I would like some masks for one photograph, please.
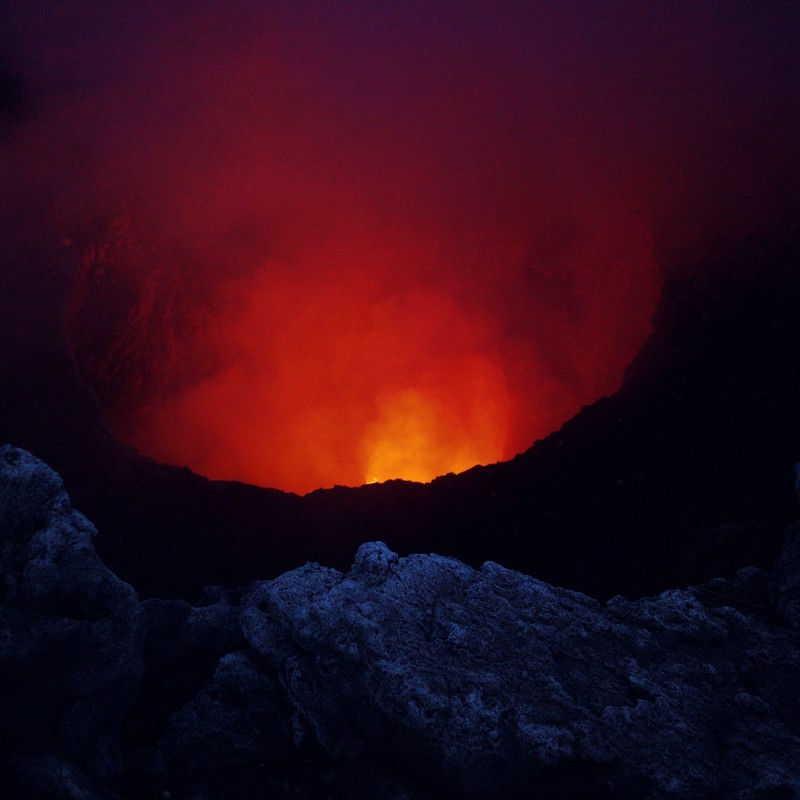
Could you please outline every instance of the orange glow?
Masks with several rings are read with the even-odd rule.
[[[765,217],[794,195],[797,154],[795,24],[780,25],[772,3],[767,13],[676,12],[672,4],[631,4],[631,13],[572,13],[564,3],[381,3],[236,3],[4,3],[14,43],[1,69],[22,77],[29,108],[0,110],[7,262],[3,290],[7,346],[20,351],[54,328],[53,298],[62,288],[60,259],[39,253],[46,241],[70,241],[81,257],[66,316],[76,364],[116,435],[148,455],[207,474],[303,492],[320,487],[394,477],[423,478],[519,454],[599,397],[614,391],[648,331],[661,280],[653,259],[653,222],[663,245],[690,247],[720,229]],[[31,299],[42,293],[44,324],[29,321]]]
[[[406,389],[378,395],[378,416],[366,427],[361,447],[365,463],[365,482],[379,482],[394,478],[401,478],[425,482],[448,472],[458,473],[478,464],[485,464],[500,460],[504,454],[504,443],[507,433],[507,400],[502,373],[490,364],[477,360],[459,373],[459,387],[447,386],[441,398],[419,389]]]
[[[93,170],[75,169],[80,191],[67,181],[64,196],[71,218],[106,220],[127,205],[131,228],[99,232],[96,263],[84,266],[73,286],[68,323],[82,378],[98,397],[106,419],[118,437],[151,457],[208,475],[300,492],[398,477],[421,480],[512,457],[556,429],[585,405],[614,390],[646,334],[658,291],[649,226],[650,153],[629,146],[648,137],[618,125],[638,118],[598,115],[617,79],[593,88],[597,63],[589,58],[586,77],[553,69],[550,55],[518,35],[480,23],[473,28],[485,51],[443,17],[399,26],[387,15],[270,12],[259,26],[249,11],[230,28],[226,11],[191,15],[195,36],[185,36],[185,14],[154,28],[152,38],[132,36],[115,63],[120,78],[52,111],[48,128],[81,143]],[[367,24],[364,53],[353,49],[353,27]],[[73,165],[73,147],[65,148],[65,164]],[[93,247],[75,233],[84,254]]]
[[[218,345],[227,362],[225,367],[181,392],[150,403],[119,424],[129,441],[155,458],[172,463],[184,463],[209,477],[270,485],[302,493],[337,483],[352,485],[393,478],[428,481],[438,475],[500,460],[506,453],[510,403],[503,370],[482,354],[491,336],[479,319],[469,319],[450,297],[431,289],[388,290],[382,277],[357,263],[348,271],[324,270],[317,261],[313,281],[287,264],[267,263],[254,276],[225,285],[225,311],[216,319]]]
[[[647,304],[633,316],[617,313],[643,292],[642,281],[628,277],[642,268],[645,241],[622,237],[595,213],[585,242],[570,245],[563,271],[575,270],[582,282],[565,287],[546,272],[547,258],[530,254],[530,236],[485,232],[492,249],[470,254],[473,241],[465,230],[464,244],[444,241],[423,227],[402,235],[382,221],[351,210],[352,222],[342,221],[335,235],[293,247],[293,257],[262,259],[256,267],[233,269],[238,253],[213,251],[213,270],[190,258],[164,264],[162,251],[137,242],[142,235],[131,220],[112,229],[113,246],[91,248],[73,294],[71,327],[85,378],[103,400],[109,422],[120,438],[159,461],[186,466],[211,478],[247,482],[302,493],[337,484],[352,486],[398,478],[419,481],[510,458],[553,430],[585,403],[612,389],[646,328]],[[109,306],[115,308],[116,328],[93,328]],[[604,269],[602,280],[591,273],[598,261]],[[487,277],[483,259],[495,265]]]

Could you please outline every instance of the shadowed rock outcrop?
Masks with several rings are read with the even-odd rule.
[[[119,733],[124,714],[133,701],[141,675],[141,606],[134,590],[116,577],[99,559],[91,542],[97,530],[86,518],[72,509],[60,476],[25,451],[8,446],[0,448],[0,706],[0,760],[4,797],[83,798],[105,797],[121,773]]]
[[[800,658],[797,634],[726,605],[707,607],[701,591],[674,591],[633,602],[617,597],[604,606],[582,594],[553,587],[490,562],[477,571],[446,557],[416,555],[401,559],[379,543],[362,546],[349,574],[310,565],[255,588],[246,599],[242,627],[251,646],[274,670],[295,718],[295,726],[319,743],[333,759],[382,760],[397,775],[414,774],[443,797],[521,797],[536,786],[548,797],[756,797],[769,790],[800,791],[800,726],[793,692],[800,688]]]
[[[158,747],[163,777],[219,798],[243,796],[394,798],[517,798],[536,792],[547,798],[739,798],[794,797],[800,790],[800,649],[800,638],[781,611],[792,591],[793,559],[771,575],[754,567],[740,570],[735,579],[633,601],[618,597],[604,604],[579,593],[557,588],[490,562],[477,571],[453,559],[430,555],[397,556],[381,543],[364,544],[347,574],[313,564],[251,587],[242,601],[242,627],[248,647],[222,656],[209,684],[174,715]],[[278,793],[252,795],[260,777]],[[786,552],[792,554],[797,531],[790,531]]]
[[[770,587],[772,600],[782,621],[787,625],[795,630],[800,632],[800,523],[789,529],[786,535],[783,549],[773,570],[773,581]],[[795,468],[795,490],[800,501],[800,463]]]
[[[210,587],[196,607],[182,600],[140,600],[99,562],[90,543],[94,529],[70,505],[58,476],[23,450],[0,449],[0,520],[3,532],[2,677],[2,764],[14,797],[146,798],[338,798],[352,800],[463,798],[729,798],[739,800],[800,797],[800,633],[796,626],[797,528],[789,530],[782,558],[773,572],[745,567],[732,579],[636,600],[616,597],[604,603],[488,562],[478,569],[436,554],[400,557],[379,541],[362,545],[349,572],[312,564],[236,591]]]

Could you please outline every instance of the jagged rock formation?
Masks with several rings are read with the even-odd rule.
[[[60,477],[26,451],[7,446],[0,448],[0,533],[2,537],[0,585],[0,764],[4,796],[91,798],[101,796],[121,773],[120,732],[123,716],[133,701],[142,673],[142,636],[141,605],[133,589],[118,579],[98,558],[91,542],[97,531],[88,520],[72,508]]]
[[[511,798],[538,795],[550,798],[756,798],[800,796],[800,631],[797,624],[798,530],[792,528],[774,573],[746,567],[734,579],[637,600],[616,597],[605,604],[489,562],[478,569],[438,555],[399,556],[380,543],[363,544],[346,574],[314,563],[235,592],[210,587],[196,607],[180,599],[142,602],[98,562],[90,543],[92,526],[70,508],[59,477],[24,451],[7,447],[0,450],[0,524],[2,528],[4,597],[2,606],[3,764],[19,797],[106,798],[237,798]],[[119,781],[116,748],[122,736],[125,772]]]

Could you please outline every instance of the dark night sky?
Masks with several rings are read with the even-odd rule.
[[[419,479],[513,456],[600,395],[613,391],[648,331],[662,276],[653,258],[653,245],[689,249],[717,233],[770,222],[797,186],[800,10],[797,4],[727,2],[192,3],[16,2],[0,11],[2,84],[3,324],[5,358],[44,349],[58,338],[67,298],[91,345],[124,373],[105,410],[120,436],[158,457],[210,474],[297,490],[400,476]],[[80,285],[72,277],[98,237],[117,237],[106,270]]]

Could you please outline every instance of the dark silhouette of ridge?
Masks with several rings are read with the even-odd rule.
[[[236,483],[211,481],[183,469],[157,464],[115,441],[105,428],[93,398],[80,384],[67,347],[36,359],[18,358],[0,367],[0,439],[30,450],[61,472],[73,501],[102,530],[96,546],[106,563],[145,595],[192,596],[209,583],[236,585],[273,576],[311,560],[345,569],[361,541],[381,539],[397,552],[438,552],[478,565],[490,559],[551,582],[600,596],[645,594],[730,573],[741,565],[770,566],[779,551],[783,526],[793,502],[792,467],[800,452],[800,324],[800,234],[794,229],[723,241],[675,264],[662,254],[666,279],[652,334],[629,369],[619,391],[586,407],[559,430],[510,461],[442,477],[426,485],[397,481],[361,487],[319,490],[304,497]]]

